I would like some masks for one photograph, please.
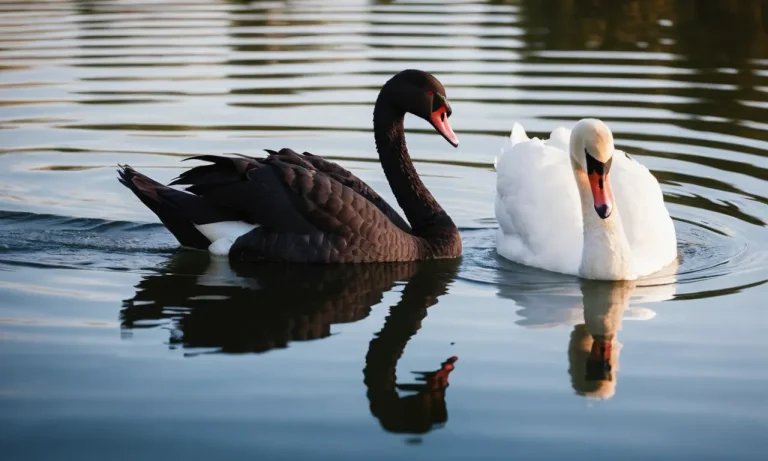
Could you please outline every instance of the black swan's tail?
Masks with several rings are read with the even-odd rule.
[[[151,210],[155,213],[168,230],[172,233],[182,246],[198,249],[206,249],[212,242],[201,233],[195,225],[231,220],[231,218],[219,210],[202,197],[166,186],[138,172],[128,165],[119,165],[119,181],[128,188]]]

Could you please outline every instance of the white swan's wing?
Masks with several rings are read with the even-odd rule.
[[[611,173],[611,184],[624,229],[632,251],[633,260],[637,274],[643,276],[656,272],[674,260],[677,255],[675,228],[664,203],[662,192],[656,179],[647,168],[621,151],[615,150]]]
[[[545,141],[545,144],[558,149],[569,155],[569,146],[570,140],[571,130],[563,127],[557,127],[551,134],[549,139]],[[569,157],[567,161],[570,161]]]
[[[496,165],[497,177],[495,212],[499,227],[497,235],[497,251],[501,256],[516,262],[552,271],[577,275],[581,258],[582,244],[582,220],[580,212],[580,203],[567,150],[563,150],[563,137],[565,133],[565,149],[569,133],[556,130],[551,139],[543,142],[537,138],[529,139],[520,125],[516,123]]]

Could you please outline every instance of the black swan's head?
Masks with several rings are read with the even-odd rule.
[[[445,89],[438,79],[426,72],[412,69],[408,69],[397,74],[384,85],[380,94],[379,101],[383,99],[390,104],[394,105],[400,111],[413,114],[429,122],[448,142],[457,147],[459,142],[448,121],[452,111],[447,99]]]

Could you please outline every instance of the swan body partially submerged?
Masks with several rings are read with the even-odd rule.
[[[612,132],[604,123],[595,119],[582,119],[570,130],[558,127],[547,140],[530,139],[521,125],[515,123],[509,139],[496,163],[497,174],[495,212],[499,227],[496,240],[497,252],[503,257],[516,262],[552,271],[598,280],[630,280],[657,272],[677,258],[676,234],[658,182],[648,169],[621,151],[614,148]]]
[[[339,165],[307,152],[300,154],[290,149],[272,150],[266,158],[205,155],[191,158],[210,163],[189,169],[168,185],[163,185],[127,166],[121,167],[119,180],[154,212],[182,246],[209,250],[211,254],[240,260],[309,263],[346,263],[408,261],[451,258],[461,256],[462,246],[458,229],[420,179],[409,156],[404,135],[404,115],[410,113],[426,120],[454,147],[458,146],[458,140],[448,121],[452,112],[443,86],[434,76],[422,71],[410,69],[398,73],[383,85],[374,108],[374,134],[380,160],[395,197],[407,218],[407,222],[367,184]],[[189,186],[184,190],[174,189],[173,185]]]

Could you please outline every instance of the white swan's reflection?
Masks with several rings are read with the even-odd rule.
[[[616,393],[617,375],[619,368],[619,357],[622,346],[617,337],[624,320],[651,320],[657,313],[647,306],[638,306],[637,303],[651,303],[671,299],[676,291],[675,274],[678,265],[674,264],[650,279],[611,282],[605,281],[578,280],[545,273],[530,273],[523,277],[517,274],[514,279],[500,280],[499,296],[511,299],[521,308],[516,312],[521,317],[516,323],[527,328],[548,328],[567,325],[573,325],[568,348],[568,369],[573,390],[579,395],[592,398],[609,399]]]
[[[619,356],[622,345],[617,338],[617,333],[621,328],[622,318],[625,311],[629,310],[630,296],[635,289],[634,282],[606,282],[584,281],[582,287],[584,323],[575,325],[570,338],[568,350],[569,372],[573,389],[576,393],[587,397],[609,399],[616,393],[616,374],[619,368]],[[652,310],[640,308],[640,312],[636,310],[630,318],[647,320],[656,315]]]

